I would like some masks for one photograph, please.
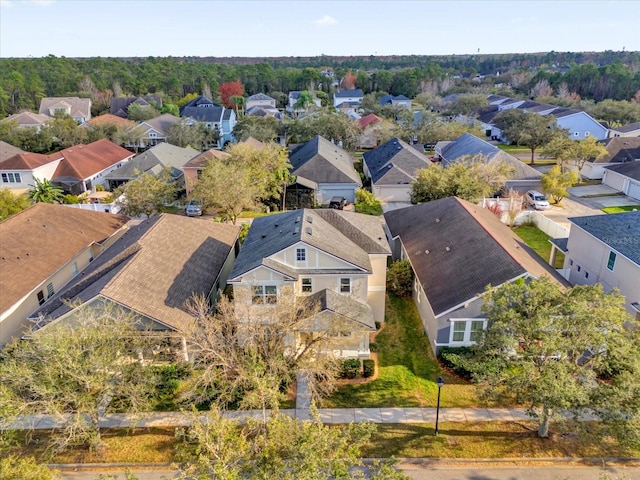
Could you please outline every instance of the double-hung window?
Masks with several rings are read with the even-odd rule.
[[[351,293],[351,279],[349,278],[341,278],[340,281],[340,293]]]
[[[299,262],[305,262],[306,260],[306,249],[304,248],[297,248],[296,251],[296,261]]]
[[[253,294],[252,297],[252,304],[273,304],[277,303],[277,287],[274,285],[260,285],[258,286],[253,286],[252,289]]]
[[[301,289],[302,293],[311,293],[312,291],[312,279],[310,278],[302,278],[301,281]]]

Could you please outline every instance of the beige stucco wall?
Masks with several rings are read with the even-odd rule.
[[[625,305],[629,313],[633,315],[637,313],[631,306],[631,302],[640,302],[640,266],[636,265],[617,251],[617,255],[613,271],[608,269],[607,265],[611,248],[575,225],[572,225],[567,247],[569,251],[565,257],[564,269],[569,269],[569,283],[579,285],[601,283],[607,292],[616,287],[626,298]],[[625,241],[624,237],[620,237],[620,241]],[[628,241],[637,241],[637,239],[628,239]],[[588,278],[584,276],[587,272],[589,274]]]
[[[84,248],[61,267],[27,294],[9,309],[0,314],[0,344],[4,344],[12,338],[17,336],[21,336],[31,324],[26,318],[40,307],[37,297],[37,293],[42,290],[46,300],[47,294],[47,284],[52,283],[54,288],[54,292],[58,292],[74,277],[73,266],[75,264],[79,273],[89,264],[91,259],[95,258],[113,243],[129,228],[124,226],[101,244],[94,243]]]

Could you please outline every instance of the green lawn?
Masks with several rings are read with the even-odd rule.
[[[550,237],[535,226],[525,225],[521,225],[513,231],[546,262],[549,261],[551,250],[551,244],[549,241]],[[558,269],[563,268],[564,258],[564,254],[558,252],[554,267]]]
[[[513,145],[500,144],[496,145],[499,149],[512,154],[515,153],[526,153],[531,154],[531,151],[529,147],[523,146]]]
[[[609,214],[626,212],[640,210],[640,205],[633,205],[631,206],[620,206],[608,207],[602,208],[602,211]]]
[[[375,339],[378,349],[378,378],[364,383],[343,385],[328,399],[324,401],[322,406],[326,408],[371,407],[436,407],[437,387],[435,380],[441,375],[446,381],[442,391],[441,405],[449,407],[469,407],[480,406],[475,387],[464,380],[443,370],[434,357],[427,337],[422,331],[422,325],[414,301],[389,294],[387,298],[386,323]]]
[[[362,203],[355,203],[355,210],[357,213],[361,213],[374,216],[378,216],[383,214],[383,210],[379,201],[376,201],[373,205],[369,205]]]

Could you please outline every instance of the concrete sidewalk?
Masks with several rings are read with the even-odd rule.
[[[436,415],[436,408],[350,408],[348,409],[318,409],[320,417],[325,424],[338,424],[367,422],[395,424],[400,423],[435,423]],[[190,414],[178,412],[152,412],[137,414],[107,414],[101,417],[100,428],[157,427],[175,427],[190,426],[192,418]],[[439,421],[444,422],[520,421],[532,419],[526,414],[525,409],[505,408],[441,408]],[[1,429],[8,430],[50,429],[63,427],[71,416],[54,417],[49,415],[30,415],[19,417]],[[242,422],[250,418],[263,419],[263,413],[260,409],[248,411],[229,411],[222,414],[226,418]],[[306,421],[310,418],[309,409],[297,409],[279,410],[284,414]],[[595,416],[585,415],[580,420],[596,420]],[[207,418],[203,413],[202,418]]]

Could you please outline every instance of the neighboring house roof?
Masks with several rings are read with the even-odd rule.
[[[491,124],[496,116],[501,113],[497,105],[490,105],[490,106],[482,108],[478,110],[476,116],[479,121],[486,124]]]
[[[272,106],[268,105],[256,105],[249,108],[245,111],[245,115],[251,116],[264,117],[274,117],[280,119],[282,116],[281,112],[276,108]]]
[[[373,124],[376,124],[382,122],[382,119],[376,115],[372,113],[369,114],[361,118],[356,122],[360,129],[364,130],[367,127]]]
[[[514,171],[510,179],[515,180],[538,179],[541,177],[541,173],[531,167],[513,156],[503,151],[491,144],[468,133],[466,133],[441,148],[442,163],[444,167],[467,159],[476,155],[480,155],[486,159],[487,163],[501,161],[513,167]]]
[[[38,114],[31,112],[23,112],[14,114],[2,120],[4,122],[14,121],[23,126],[40,126],[51,120],[51,117],[42,114]]]
[[[360,89],[349,89],[345,90],[341,90],[333,94],[337,98],[358,97],[363,97],[364,95],[363,91]]]
[[[622,163],[640,160],[640,137],[616,137],[601,141],[606,146],[607,154],[597,159],[590,159],[591,162],[596,163]]]
[[[0,141],[0,162],[5,160],[14,155],[21,153],[27,153],[20,149],[4,141]]]
[[[247,97],[246,101],[267,101],[272,102],[270,101],[275,101],[275,99],[263,93],[257,93],[259,94],[252,95],[248,97]]]
[[[183,111],[189,108],[198,107],[203,108],[222,107],[220,105],[207,98],[203,96],[199,96],[179,108],[180,116],[184,116]]]
[[[167,135],[169,127],[180,122],[181,119],[171,114],[167,113],[142,122],[137,128],[143,127],[146,131],[145,125],[152,128],[163,135]]]
[[[135,126],[136,123],[116,115],[110,113],[106,113],[96,117],[92,118],[85,123],[95,127],[100,126],[111,124],[117,127],[122,127],[126,128]]]
[[[231,156],[229,153],[219,150],[210,149],[194,157],[186,163],[184,164],[182,168],[201,168],[205,167],[209,160],[218,159],[223,160],[227,159]]]
[[[406,102],[411,100],[409,98],[403,95],[394,96],[392,95],[386,95],[382,97],[381,97],[379,101],[380,105],[386,105],[391,104],[394,102],[402,101]]]
[[[392,237],[400,237],[418,280],[422,286],[435,315],[439,315],[465,303],[483,293],[487,285],[497,286],[528,273],[537,277],[547,275],[561,285],[568,285],[565,280],[492,213],[488,210],[454,197],[439,200],[387,212],[384,216]]]
[[[70,177],[82,180],[90,177],[113,165],[125,160],[133,156],[131,152],[106,139],[102,139],[86,145],[77,145],[58,152],[63,159],[58,166],[52,178]]]
[[[111,180],[134,179],[137,175],[136,171],[143,172],[151,172],[155,174],[162,170],[162,168],[167,167],[171,169],[172,175],[175,179],[182,174],[181,168],[190,160],[199,154],[200,152],[190,147],[183,148],[163,142],[138,155],[124,165],[105,176],[105,179]]]
[[[45,323],[60,317],[72,309],[65,300],[86,302],[99,296],[117,303],[179,331],[189,326],[193,320],[185,304],[195,295],[209,295],[238,237],[241,227],[169,214],[164,214],[146,220],[132,227],[99,256],[70,283],[31,317],[35,318],[44,317]]]
[[[262,149],[266,147],[265,143],[262,142],[258,140],[251,136],[249,136],[249,137],[239,143],[247,145],[252,147],[256,149]]]
[[[619,127],[611,128],[611,130],[622,133],[630,133],[636,131],[640,131],[640,122],[634,122],[636,123],[632,123]]]
[[[489,102],[490,103],[500,103],[508,99],[508,97],[503,96],[499,95],[492,94],[488,95],[487,99]]]
[[[320,136],[314,138],[298,147],[290,153],[290,162],[292,166],[292,174],[317,184],[326,183],[345,183],[362,185],[361,178],[354,168],[352,157],[341,148]]]
[[[162,98],[159,96],[145,96],[141,97],[116,97],[112,98],[110,108],[110,113],[123,118],[127,118],[129,108],[133,103],[143,106],[147,106],[155,103],[158,108],[162,107]]]
[[[634,263],[640,266],[640,242],[636,240],[640,239],[640,211],[634,211],[614,214],[576,217],[570,217],[568,220],[591,235],[626,257]]]
[[[87,98],[71,97],[46,97],[41,100],[39,111],[40,114],[50,116],[50,109],[63,108],[70,108],[70,117],[76,117],[91,118],[91,100]]]
[[[422,154],[400,139],[396,137],[381,145],[375,149],[364,153],[363,158],[371,175],[372,183],[376,185],[393,185],[402,184],[406,185],[415,180],[417,171],[430,165],[429,158]]]
[[[228,112],[231,110],[219,106],[203,107],[193,106],[195,107],[188,107],[181,110],[181,116],[191,118],[196,121],[208,123],[220,123],[224,118],[225,111]]]
[[[294,269],[269,257],[299,242],[307,244],[353,265],[349,272],[357,271],[372,272],[368,254],[389,254],[389,248],[378,218],[361,214],[330,209],[301,209],[274,215],[256,218],[253,222],[229,278],[237,280],[246,273],[262,265],[279,272],[293,280],[300,274],[347,273],[346,269],[322,269],[318,270]]]
[[[84,249],[94,243],[101,243],[127,223],[129,219],[125,216],[70,208],[60,205],[38,203],[0,222],[0,291],[0,311],[4,312],[12,305],[16,303]]]
[[[0,161],[0,170],[33,170],[47,164],[61,159],[62,155],[56,154],[46,155],[42,154],[27,152],[19,153]]]
[[[618,165],[606,166],[605,169],[612,171],[630,178],[634,180],[640,180],[640,161],[632,161],[634,162],[629,162]]]

